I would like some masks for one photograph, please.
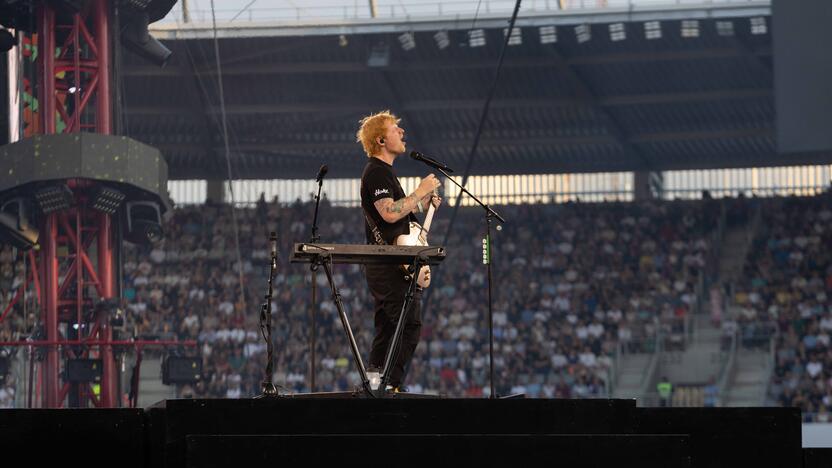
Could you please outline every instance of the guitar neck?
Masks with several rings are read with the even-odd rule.
[[[428,233],[429,232],[433,217],[435,213],[436,209],[432,202],[429,202],[429,206],[423,225],[423,233]]]

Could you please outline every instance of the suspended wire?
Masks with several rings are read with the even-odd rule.
[[[211,6],[213,37],[214,53],[216,62],[218,81],[220,106],[222,130],[229,192],[230,196],[230,208],[232,216],[235,244],[238,267],[240,298],[242,303],[243,311],[247,310],[243,272],[243,267],[239,236],[239,229],[236,211],[232,169],[231,164],[226,110],[225,105],[223,79],[219,48],[214,0],[210,1]]]
[[[472,22],[471,29],[474,29],[478,18],[478,14],[483,0],[479,0]]]
[[[247,4],[238,12],[227,22],[232,22],[247,10],[248,10],[250,6],[256,2],[258,0],[252,0]]]
[[[497,87],[507,48],[518,15],[522,0],[517,0],[514,9],[499,57],[494,76],[489,92],[486,98],[475,134],[472,146],[468,156],[461,183],[462,186],[466,186],[481,137],[488,115],[491,103]],[[461,203],[464,193],[460,190],[456,197],[453,210],[447,227],[444,235],[443,242],[439,245],[446,245],[450,237]],[[425,309],[427,310],[430,304],[431,294],[434,288],[430,288],[424,296]],[[438,268],[437,277],[441,276],[443,270]]]

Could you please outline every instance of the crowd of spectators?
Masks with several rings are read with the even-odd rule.
[[[773,199],[764,202],[757,235],[750,250],[745,272],[736,287],[733,301],[738,315],[734,317],[743,346],[768,346],[770,337],[774,337],[776,348],[773,377],[768,390],[769,398],[782,406],[800,406],[807,421],[829,422],[832,405],[832,348],[829,343],[832,332],[832,255],[829,248],[832,243],[832,195],[828,192],[820,196]]]
[[[494,235],[494,309],[495,387],[499,394],[524,393],[533,397],[608,397],[610,373],[617,352],[652,352],[659,335],[670,345],[682,346],[685,321],[697,304],[697,280],[706,265],[710,234],[717,222],[717,213],[700,202],[656,201],[633,203],[507,205],[500,210],[512,221]],[[198,348],[176,350],[203,358],[203,378],[197,385],[179,387],[181,397],[246,397],[259,394],[265,363],[265,347],[258,328],[259,309],[265,293],[269,262],[268,232],[277,231],[280,257],[272,305],[276,357],[274,382],[289,392],[310,392],[311,275],[308,265],[287,263],[293,242],[309,241],[311,203],[281,204],[262,200],[253,207],[237,209],[234,218],[228,205],[211,203],[177,208],[165,225],[166,239],[152,247],[125,245],[123,270],[127,333],[142,339],[196,339]],[[476,397],[489,393],[486,271],[482,263],[482,219],[479,210],[462,208],[446,244],[449,254],[434,274],[430,298],[423,306],[422,338],[405,382],[410,392]],[[317,274],[320,310],[316,313],[316,391],[352,391],[359,379],[324,274]],[[373,334],[372,303],[360,265],[336,265],[334,279],[340,290],[360,350],[367,354]],[[324,202],[319,216],[322,242],[364,243],[363,218],[358,208],[334,207]],[[431,236],[432,243],[441,244],[449,219],[440,207]],[[239,249],[234,236],[235,220],[239,231]],[[14,335],[12,321],[6,327]]]

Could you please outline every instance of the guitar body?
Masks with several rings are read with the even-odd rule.
[[[397,236],[395,245],[412,246],[428,246],[427,236],[435,210],[435,207],[431,202],[425,219],[424,226],[412,221],[409,224],[409,234]],[[417,279],[417,285],[423,288],[427,288],[430,284],[430,266],[424,266],[420,268]],[[411,265],[401,265],[408,276],[412,274]]]
[[[420,225],[415,222],[410,222],[410,233],[406,235],[399,235],[396,240],[396,245],[409,246],[428,246],[426,234]],[[423,288],[427,288],[430,284],[430,270],[429,266],[424,266],[420,268],[417,280],[417,285]],[[402,265],[402,267],[408,275],[412,274],[411,265]]]

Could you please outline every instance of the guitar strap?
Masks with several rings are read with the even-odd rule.
[[[373,235],[376,245],[388,245],[384,240],[379,229],[378,229],[377,225],[362,206],[362,210]],[[405,279],[408,279],[412,272],[412,267],[404,266],[402,268],[405,274]],[[417,290],[421,291],[422,287],[417,285]]]
[[[362,205],[362,210],[373,235],[374,240],[377,245],[385,245],[387,244],[384,240],[379,229],[376,224],[369,215],[366,211]]]

